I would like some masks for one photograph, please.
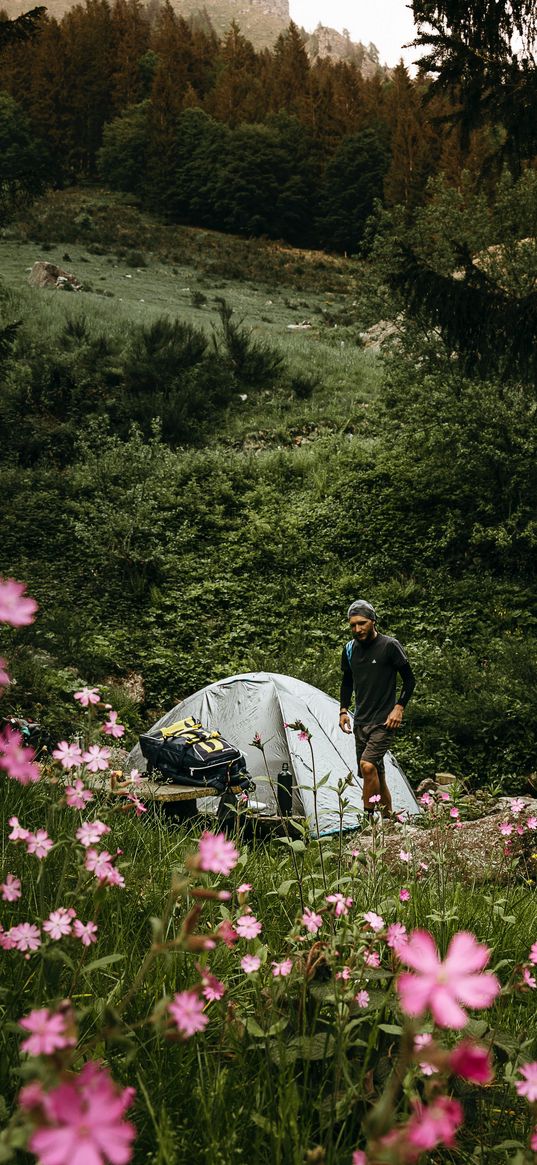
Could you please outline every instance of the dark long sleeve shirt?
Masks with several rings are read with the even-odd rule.
[[[399,641],[391,637],[378,633],[375,638],[365,643],[354,641],[350,662],[345,647],[341,658],[342,677],[340,699],[340,706],[346,709],[350,707],[353,691],[355,695],[355,724],[383,724],[396,703],[406,706],[414,690],[415,678],[407,657]],[[402,678],[402,688],[400,694],[396,698],[397,674]]]

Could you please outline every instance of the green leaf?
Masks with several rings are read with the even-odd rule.
[[[75,968],[74,962],[66,952],[59,947],[54,947],[42,951],[42,958],[48,962],[60,962],[68,966],[70,970],[74,972]]]
[[[102,969],[124,959],[124,955],[120,953],[114,953],[114,954],[96,959],[83,968],[82,974],[86,976],[92,973],[93,971]]]
[[[391,1024],[386,1024],[382,1023],[378,1025],[379,1030],[381,1030],[389,1034],[398,1035],[402,1035],[403,1029],[399,1025]]]
[[[292,887],[296,886],[296,879],[288,879],[280,884],[276,892],[282,898],[286,897]]]

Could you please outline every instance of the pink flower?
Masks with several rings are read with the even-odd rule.
[[[406,863],[410,862],[412,857],[411,853],[403,850],[399,851],[399,856],[400,860]]]
[[[215,933],[216,937],[222,941],[230,950],[240,937],[232,924],[226,918],[217,926]]]
[[[376,795],[372,795],[369,799],[369,803],[374,805],[380,803],[381,799],[380,793]]]
[[[526,825],[529,830],[533,831],[537,830],[537,816],[529,816],[526,821]]]
[[[173,1001],[169,1005],[169,1011],[175,1021],[180,1033],[184,1038],[188,1038],[197,1032],[202,1031],[208,1023],[208,1018],[204,1013],[204,1004],[196,992],[187,990],[176,994]]]
[[[351,971],[349,966],[344,966],[341,971],[336,972],[336,979],[346,981],[350,980],[351,975]]]
[[[440,1144],[453,1146],[455,1133],[462,1123],[463,1119],[463,1111],[461,1105],[456,1101],[446,1096],[439,1096],[428,1106],[424,1106],[418,1101],[414,1102],[414,1112],[408,1123],[406,1132],[408,1143],[422,1152],[433,1148]]]
[[[97,941],[97,925],[91,920],[84,924],[79,919],[75,919],[73,923],[73,930],[76,937],[81,941],[84,946],[88,946]]]
[[[93,688],[83,687],[82,689],[74,693],[74,699],[80,702],[83,707],[87,707],[90,705],[94,705],[99,703],[101,698],[97,688]]]
[[[53,847],[54,843],[45,829],[39,829],[34,833],[29,832],[25,840],[28,854],[34,854],[40,860],[44,859]]]
[[[411,896],[409,889],[402,887],[399,892],[399,901],[404,902],[409,901]]]
[[[114,859],[108,851],[98,851],[93,848],[88,848],[87,850],[84,864],[86,869],[90,872],[101,882],[111,885],[124,886],[124,880],[121,874],[115,868],[112,863]]]
[[[535,1152],[537,1152],[537,1126],[535,1126],[530,1141],[530,1148]]]
[[[486,946],[478,943],[472,933],[458,932],[450,941],[445,962],[440,961],[433,937],[426,931],[416,930],[409,937],[407,942],[399,951],[400,960],[417,973],[404,973],[399,976],[397,986],[403,1011],[412,1016],[422,1015],[428,1007],[439,1026],[458,1029],[464,1027],[468,1018],[460,1003],[473,1008],[488,1007],[500,991],[500,985],[495,975],[489,972],[480,973],[488,961],[490,952]]]
[[[420,802],[423,806],[428,807],[433,804],[433,798],[428,793],[424,793],[420,798]]]
[[[72,912],[61,908],[50,914],[49,919],[43,923],[43,930],[49,935],[51,939],[56,941],[72,933]]]
[[[305,908],[301,921],[310,934],[315,934],[318,932],[322,925],[323,920],[321,915],[316,913],[309,908]]]
[[[84,822],[78,829],[75,836],[80,843],[86,848],[97,843],[103,835],[110,832],[110,827],[97,819],[95,822]]]
[[[0,949],[10,950],[14,948],[16,944],[11,934],[11,931],[4,931],[2,924],[0,922]]]
[[[397,954],[401,946],[406,943],[408,938],[406,928],[402,923],[393,923],[387,928],[386,941],[388,946],[394,950]]]
[[[258,936],[262,929],[262,923],[257,920],[252,914],[246,914],[240,916],[237,920],[235,926],[236,932],[241,938],[248,939],[252,939]]]
[[[531,963],[537,964],[537,942],[535,942],[530,949],[530,953],[529,958]]]
[[[15,627],[30,625],[34,620],[35,613],[39,606],[34,599],[24,594],[26,584],[18,582],[13,579],[0,579],[0,621]]]
[[[17,901],[21,896],[21,883],[19,879],[15,877],[12,873],[7,873],[5,882],[0,885],[0,890],[3,901]]]
[[[241,959],[240,964],[243,971],[248,974],[258,971],[261,964],[261,960],[259,956],[248,954]]]
[[[2,693],[2,689],[7,686],[11,684],[11,678],[5,669],[7,665],[7,661],[0,656],[0,696]]]
[[[534,990],[537,986],[537,982],[534,976],[532,976],[528,968],[524,968],[523,975],[523,981],[526,986]]]
[[[126,1165],[132,1154],[131,1144],[135,1137],[135,1127],[122,1116],[133,1100],[134,1092],[132,1088],[120,1089],[111,1078],[107,1069],[93,1062],[87,1062],[77,1076],[66,1080],[46,1094],[43,1104],[43,1115],[47,1123],[35,1131],[29,1139],[29,1148],[39,1159],[40,1165],[103,1165],[106,1161],[114,1165]]]
[[[108,719],[102,726],[102,732],[115,738],[123,737],[125,731],[124,725],[117,723],[118,712],[111,710]]]
[[[298,732],[298,739],[302,741],[309,741],[311,738],[311,733],[307,729],[303,729]]]
[[[365,1153],[361,1150],[354,1150],[352,1157],[352,1165],[367,1165],[367,1158]]]
[[[453,806],[450,810],[450,814],[449,814],[451,818],[455,819],[459,818],[460,814],[459,810],[457,807]]]
[[[537,1061],[522,1065],[519,1070],[523,1080],[516,1082],[515,1086],[518,1094],[526,1097],[529,1102],[537,1101]]]
[[[81,779],[77,778],[73,786],[67,786],[65,793],[67,805],[71,808],[82,810],[85,806],[85,804],[93,800],[93,793],[85,787]]]
[[[65,1035],[65,1016],[61,1014],[54,1014],[46,1009],[38,1009],[30,1012],[28,1016],[19,1021],[20,1026],[32,1034],[21,1043],[21,1050],[27,1052],[31,1055],[51,1055],[57,1050],[65,1047],[74,1045],[76,1041],[74,1037]]]
[[[203,969],[201,976],[202,994],[209,1002],[218,1000],[223,997],[226,989],[224,984],[208,971]]]
[[[372,968],[376,968],[380,967],[380,957],[376,951],[370,951],[366,950],[363,955],[364,959],[364,964],[368,967]]]
[[[492,1082],[493,1074],[489,1053],[486,1049],[468,1040],[464,1040],[451,1052],[449,1061],[451,1071],[460,1076],[474,1083],[486,1085]]]
[[[64,768],[68,769],[76,767],[82,763],[82,752],[77,744],[70,744],[66,741],[60,741],[52,753],[53,758],[59,761]]]
[[[351,906],[353,905],[353,899],[345,896],[340,893],[337,893],[326,896],[326,901],[331,904],[334,904],[334,913],[336,917],[347,915]]]
[[[199,842],[198,853],[199,868],[204,871],[220,874],[228,876],[239,860],[239,853],[232,842],[228,841],[223,833],[215,834],[205,831],[202,835]]]
[[[241,883],[237,888],[237,894],[245,894],[252,890],[252,884],[248,883]]]
[[[4,768],[11,779],[16,780],[23,785],[37,782],[40,778],[40,770],[38,764],[34,763],[35,759],[35,753],[33,749],[23,746],[23,739],[21,733],[7,725],[4,732],[0,734],[0,768]]]
[[[8,933],[13,947],[23,952],[28,951],[36,951],[41,945],[41,937],[39,928],[36,925],[25,922],[11,928]]]
[[[499,830],[502,836],[509,836],[512,832],[514,826],[510,823],[506,822],[502,822],[499,826]]]
[[[363,915],[364,921],[368,923],[374,932],[380,932],[384,927],[384,919],[379,915],[373,911],[369,911]]]
[[[16,841],[26,841],[30,832],[20,825],[17,817],[14,816],[9,819],[8,824],[12,827],[12,831],[8,836],[9,840]]]
[[[432,1043],[432,1035],[429,1033],[420,1033],[415,1036],[414,1043],[414,1049],[418,1052]],[[429,1076],[435,1074],[438,1069],[425,1060],[419,1062],[419,1066],[422,1072],[425,1076]]]
[[[364,990],[360,990],[354,998],[356,1002],[360,1008],[366,1008],[369,1003],[369,995],[368,991]]]
[[[101,748],[97,745],[91,745],[86,752],[82,753],[82,760],[87,766],[88,770],[95,773],[99,771],[104,771],[108,769],[109,765],[110,750],[106,748]]]
[[[292,959],[288,958],[280,962],[272,962],[272,974],[275,978],[279,976],[286,977],[291,973],[293,965]]]
[[[45,1094],[42,1085],[37,1081],[33,1081],[21,1089],[18,1096],[18,1101],[20,1108],[24,1111],[29,1111],[37,1109],[43,1105],[45,1101]]]
[[[510,801],[510,810],[513,816],[518,816],[526,807],[526,803],[523,798],[512,798]]]

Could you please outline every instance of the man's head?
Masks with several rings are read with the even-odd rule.
[[[376,613],[373,607],[369,603],[364,600],[355,600],[348,609],[348,618],[352,636],[359,641],[363,642],[368,640],[375,636],[376,632]]]

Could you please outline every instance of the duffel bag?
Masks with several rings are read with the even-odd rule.
[[[223,792],[231,786],[247,788],[250,783],[244,756],[240,750],[225,740],[218,731],[206,729],[198,719],[190,717],[152,733],[140,735],[140,746],[147,763],[147,775],[160,782],[183,784],[201,788],[213,787],[219,792]]]

